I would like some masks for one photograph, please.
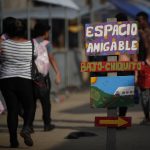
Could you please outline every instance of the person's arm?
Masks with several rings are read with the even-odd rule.
[[[56,84],[60,84],[61,80],[61,74],[56,61],[53,55],[49,53],[48,56],[49,56],[49,60],[56,74],[56,79],[55,80]]]
[[[136,54],[132,54],[131,57],[131,61],[137,62],[138,60],[138,55]],[[138,71],[135,71],[135,84],[137,84],[138,76]]]
[[[51,43],[48,43],[47,45],[47,49],[50,63],[52,66],[56,74],[56,76],[55,83],[58,84],[61,82],[61,74],[59,68],[57,64],[57,62],[52,53],[51,54],[52,47]]]

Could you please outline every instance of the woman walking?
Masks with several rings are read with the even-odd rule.
[[[32,120],[31,116],[33,112],[33,104],[34,106],[33,97],[32,83],[31,76],[32,54],[32,45],[31,41],[26,40],[25,35],[25,31],[26,31],[25,27],[21,21],[19,20],[15,20],[12,24],[7,31],[9,38],[1,43],[1,51],[0,55],[1,65],[0,74],[1,90],[5,100],[8,112],[7,117],[7,122],[9,131],[10,139],[10,147],[12,148],[16,148],[20,145],[19,144],[17,136],[18,118],[19,103],[20,105],[20,102],[24,110],[24,120],[23,127],[20,133],[20,134],[24,139],[24,143],[29,146],[33,146],[33,142],[29,132],[30,128],[29,127]]]

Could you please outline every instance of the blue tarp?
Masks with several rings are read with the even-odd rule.
[[[130,0],[108,0],[111,2],[117,7],[120,9],[125,13],[129,15],[134,18],[137,16],[135,15],[141,11],[145,11],[147,14],[148,12],[149,18],[150,21],[150,9],[147,8],[147,6],[141,5],[141,4],[137,2],[136,4],[132,3],[132,1]]]

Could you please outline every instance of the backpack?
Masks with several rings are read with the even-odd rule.
[[[50,64],[47,50],[46,46],[49,42],[46,40],[43,41],[39,43],[35,40],[37,39],[33,39],[34,47],[34,60],[37,67],[39,73],[40,73],[44,76],[46,76],[48,73],[50,68]]]
[[[41,87],[39,88],[47,87],[48,83],[47,85],[47,80],[49,77],[49,72],[50,66],[48,54],[46,46],[48,44],[48,40],[47,42],[46,40],[40,43],[37,42],[36,39],[32,39],[34,40],[31,40],[32,44],[32,65],[31,74],[33,82],[36,87]]]

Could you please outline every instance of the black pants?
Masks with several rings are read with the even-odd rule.
[[[5,100],[8,112],[7,117],[7,122],[10,135],[10,142],[17,140],[17,132],[18,120],[18,116],[19,104],[21,104],[24,110],[24,118],[23,130],[28,130],[31,123],[32,119],[31,115],[33,114],[33,108],[34,104],[33,95],[32,82],[31,80],[17,77],[15,77],[13,78],[1,79],[1,90]]]
[[[127,111],[128,107],[119,107],[119,116],[123,116],[122,117],[126,116]]]
[[[145,118],[146,119],[150,119],[149,110],[149,106],[150,94],[150,90],[148,89],[141,89],[141,93],[140,98],[141,96],[141,102],[144,114]]]
[[[34,98],[35,106],[34,104],[35,108],[34,106],[33,120],[34,120],[36,109],[36,103],[37,99],[39,99],[41,103],[42,107],[43,116],[44,126],[49,125],[51,122],[51,109],[50,94],[51,84],[49,76],[48,75],[45,79],[45,87],[39,87],[35,84],[33,84],[34,90]],[[33,124],[32,122],[31,127]]]

